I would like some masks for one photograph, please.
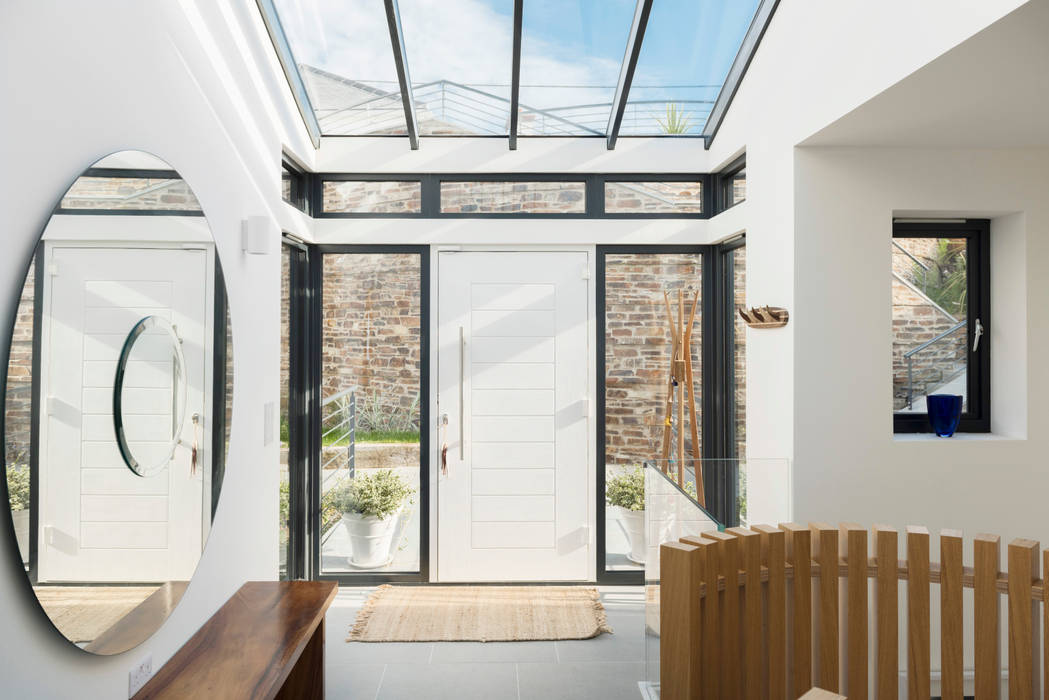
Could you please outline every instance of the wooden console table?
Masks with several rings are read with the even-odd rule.
[[[324,697],[324,615],[338,591],[336,582],[282,581],[278,582],[248,582],[215,613],[148,682],[135,696],[133,700],[189,698],[319,700]]]

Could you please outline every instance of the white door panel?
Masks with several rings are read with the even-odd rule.
[[[581,273],[587,266],[586,252],[533,253],[441,252],[438,264],[438,400],[440,412],[447,415],[448,470],[438,481],[438,575],[441,581],[586,580],[591,560],[588,491],[589,424],[585,409],[589,402],[588,284]]]
[[[160,315],[178,326],[186,362],[188,414],[204,412],[211,399],[213,256],[212,250],[194,249],[80,247],[50,243],[45,250],[45,268],[56,272],[46,277],[42,309],[41,394],[47,401],[41,416],[40,499],[38,575],[41,582],[144,581],[188,580],[194,570],[206,533],[208,514],[210,425],[204,424],[198,437],[201,458],[195,475],[191,474],[189,449],[179,447],[169,465],[151,477],[140,477],[125,466],[116,445],[113,415],[113,390],[117,361],[129,331],[143,316]],[[166,455],[172,428],[172,374],[169,349],[144,334],[125,373],[124,422],[129,435],[136,435],[135,453],[148,463],[150,455]],[[180,435],[188,445],[195,437],[189,420]]]

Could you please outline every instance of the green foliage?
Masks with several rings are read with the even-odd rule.
[[[665,120],[656,118],[664,134],[686,134],[692,125],[691,115],[680,110],[676,103],[667,103]]]
[[[15,464],[10,464],[7,469],[7,487],[9,495],[10,507],[12,511],[24,510],[30,508],[30,470],[25,466],[19,466]]]
[[[609,505],[622,507],[632,511],[643,511],[645,507],[645,479],[642,466],[638,465],[635,469],[623,474],[612,477],[606,482],[606,501]]]
[[[359,433],[380,432],[413,432],[417,434],[419,430],[418,421],[418,410],[420,397],[417,392],[409,407],[392,406],[384,402],[382,396],[376,392],[369,395],[361,395],[357,397],[356,416],[356,428]]]
[[[929,262],[929,270],[923,270],[916,264],[915,279],[924,279],[924,292],[936,303],[951,314],[960,318],[967,317],[967,255],[965,241],[944,238],[937,241],[937,248],[933,257]]]
[[[395,513],[406,501],[411,502],[414,492],[407,481],[388,468],[371,472],[359,472],[355,478],[344,483],[332,490],[334,494],[333,506],[341,513],[353,513],[385,519]]]
[[[279,432],[280,430],[280,440],[283,445],[288,445],[289,441],[290,430],[288,418],[286,415],[282,415],[280,418]]]
[[[370,431],[357,433],[356,438],[357,442],[364,443],[418,443],[420,439],[419,431]]]
[[[335,490],[330,490],[322,495],[321,506],[322,533],[326,533],[341,517],[341,512],[335,506]],[[279,511],[282,545],[288,543],[287,535],[290,513],[290,487],[288,482],[282,480],[279,489]]]

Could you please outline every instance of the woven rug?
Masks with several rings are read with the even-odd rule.
[[[37,598],[53,623],[66,638],[76,643],[91,642],[117,622],[157,590],[157,586],[56,586],[35,586]]]
[[[360,642],[503,641],[522,641],[588,639],[612,631],[607,624],[605,612],[596,589],[576,586],[397,586],[383,585],[372,594],[359,614],[347,641]]]

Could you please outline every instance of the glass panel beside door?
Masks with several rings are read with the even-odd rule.
[[[364,250],[350,252],[324,252],[321,260],[320,437],[316,495],[318,499],[315,546],[319,549],[319,575],[326,576],[413,574],[422,572],[425,481],[422,468],[426,449],[419,437],[425,416],[424,323],[425,256],[417,252],[383,252]]]

